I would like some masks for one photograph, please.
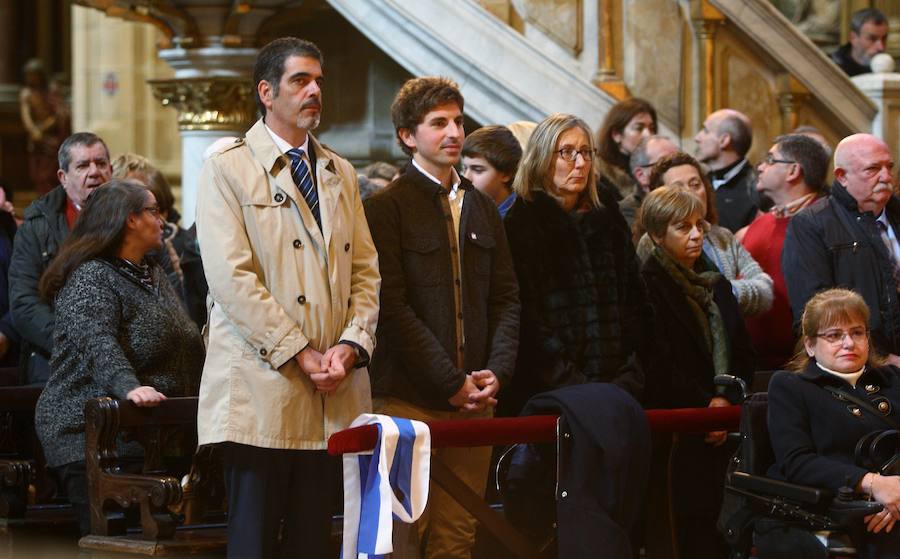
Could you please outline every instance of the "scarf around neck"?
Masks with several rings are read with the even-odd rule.
[[[722,317],[718,307],[713,298],[713,287],[722,275],[710,270],[699,272],[686,268],[675,260],[663,249],[656,245],[652,253],[662,267],[674,281],[685,298],[696,320],[701,326],[708,350],[712,357],[715,375],[729,373],[729,353],[727,335]]]

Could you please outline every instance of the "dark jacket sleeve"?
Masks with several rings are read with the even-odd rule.
[[[486,368],[494,372],[500,382],[501,390],[512,377],[515,366],[519,341],[520,306],[518,285],[502,220],[497,212],[490,208],[489,213],[496,242],[492,264],[489,299],[487,303],[488,321],[488,334],[490,345]]]
[[[13,324],[9,304],[9,270],[12,254],[12,242],[15,236],[16,226],[10,215],[0,211],[0,249],[0,332],[16,345],[20,340],[19,335]]]
[[[654,352],[647,367],[648,373],[646,383],[646,403],[652,407],[704,407],[715,394],[709,380],[712,375],[708,365],[699,353],[694,351],[686,355],[685,348],[693,346],[690,338],[691,334],[683,323],[679,321],[664,298],[674,296],[653,280],[660,276],[645,274],[646,283],[650,299],[655,311],[654,333],[650,336],[654,341]]]
[[[734,294],[731,283],[723,276],[716,285],[714,298],[724,322],[729,339],[729,369],[728,373],[743,379],[749,383],[756,368],[756,353],[754,349],[743,318],[740,312],[740,306]]]
[[[768,424],[771,441],[777,464],[785,477],[789,482],[818,487],[825,487],[835,492],[849,480],[849,487],[855,487],[867,472],[864,468],[830,459],[817,453],[812,437],[811,415],[807,401],[804,397],[804,389],[819,388],[811,385],[806,387],[800,385],[806,382],[793,373],[783,371],[776,374],[771,380],[768,390]]]
[[[624,389],[637,399],[643,395],[646,381],[644,368],[653,349],[651,338],[646,334],[653,329],[653,310],[648,299],[645,283],[640,273],[640,265],[630,235],[630,230],[624,222],[624,218],[619,217],[618,230],[622,239],[617,243],[621,256],[621,269],[625,277],[621,288],[624,292],[624,302],[621,306],[622,336],[622,345],[629,353],[627,360],[620,368],[618,373],[612,382]],[[619,213],[613,208],[609,208],[610,212]]]
[[[165,273],[166,277],[181,301],[186,307],[187,303],[185,288],[170,254],[165,243],[161,248],[150,253],[153,259],[158,263]]]
[[[10,292],[10,306],[13,322],[23,338],[49,355],[52,351],[54,320],[54,312],[50,305],[41,299],[38,292],[38,284],[44,269],[43,255],[41,253],[40,245],[31,222],[27,221],[19,228],[15,238],[9,274]]]
[[[836,285],[828,251],[824,239],[824,231],[819,225],[816,215],[807,209],[794,216],[788,225],[784,242],[781,259],[784,277],[792,310],[794,331],[798,333],[803,310],[809,299],[820,290]]]
[[[120,399],[125,399],[128,393],[141,385],[119,341],[122,316],[122,308],[114,287],[104,280],[102,270],[103,264],[89,262],[78,269],[70,276],[65,287],[61,290],[56,303],[60,325],[56,333],[57,351],[64,351],[79,356],[73,362],[76,366],[87,367],[93,380],[108,393]],[[56,368],[57,354],[50,362]]]
[[[409,381],[415,385],[418,392],[424,394],[438,394],[445,399],[449,399],[459,391],[465,381],[465,373],[455,366],[440,343],[425,323],[420,320],[407,300],[407,288],[402,263],[400,212],[397,202],[389,196],[382,195],[366,199],[364,208],[374,243],[378,253],[379,269],[382,279],[380,299],[379,329],[383,331],[389,342],[382,339],[379,343],[390,343],[392,350],[400,357],[406,370],[415,373],[409,375]]]

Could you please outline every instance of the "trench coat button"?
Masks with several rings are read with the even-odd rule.
[[[279,203],[283,202],[284,198],[284,195],[280,192],[275,194],[274,199],[275,202]]]
[[[568,495],[567,491],[562,491],[561,493],[561,497],[564,498],[566,498]]]
[[[293,247],[296,249],[302,248],[302,243],[299,239],[295,239],[293,242]]]
[[[887,413],[890,409],[890,405],[885,401],[883,401],[878,404],[878,410],[883,413]]]
[[[856,407],[852,407],[851,409],[850,407],[850,411],[854,416],[858,417],[861,417],[862,415],[861,411],[860,409]]]
[[[305,304],[306,300],[306,298],[304,295],[300,295],[297,299],[298,303],[302,305]]]
[[[876,385],[872,384],[868,384],[864,387],[867,393],[873,393],[879,390],[879,389]]]
[[[346,243],[344,247],[345,252],[349,251],[350,249],[350,243]]]
[[[264,357],[265,356],[266,356],[268,352],[267,351],[265,348],[259,350],[260,355]]]

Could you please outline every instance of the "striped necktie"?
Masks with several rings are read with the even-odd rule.
[[[288,150],[287,154],[291,161],[291,174],[294,181],[311,211],[320,229],[322,228],[317,191],[312,179],[309,167],[303,157],[304,151],[298,148]]]
[[[900,266],[895,256],[893,245],[889,237],[886,225],[881,221],[876,220],[883,244],[884,244],[891,262],[892,268],[892,275],[895,285],[895,290],[900,291]]]

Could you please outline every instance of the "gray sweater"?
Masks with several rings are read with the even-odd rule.
[[[111,263],[101,260],[91,260],[78,267],[71,275],[57,296],[51,374],[37,404],[35,426],[45,452],[48,466],[55,467],[85,459],[84,405],[89,400],[105,396],[122,399],[133,389],[143,385],[150,385],[168,397],[196,395],[204,357],[204,347],[196,326],[183,309],[181,301],[158,266],[151,267],[152,287],[143,285]]]

